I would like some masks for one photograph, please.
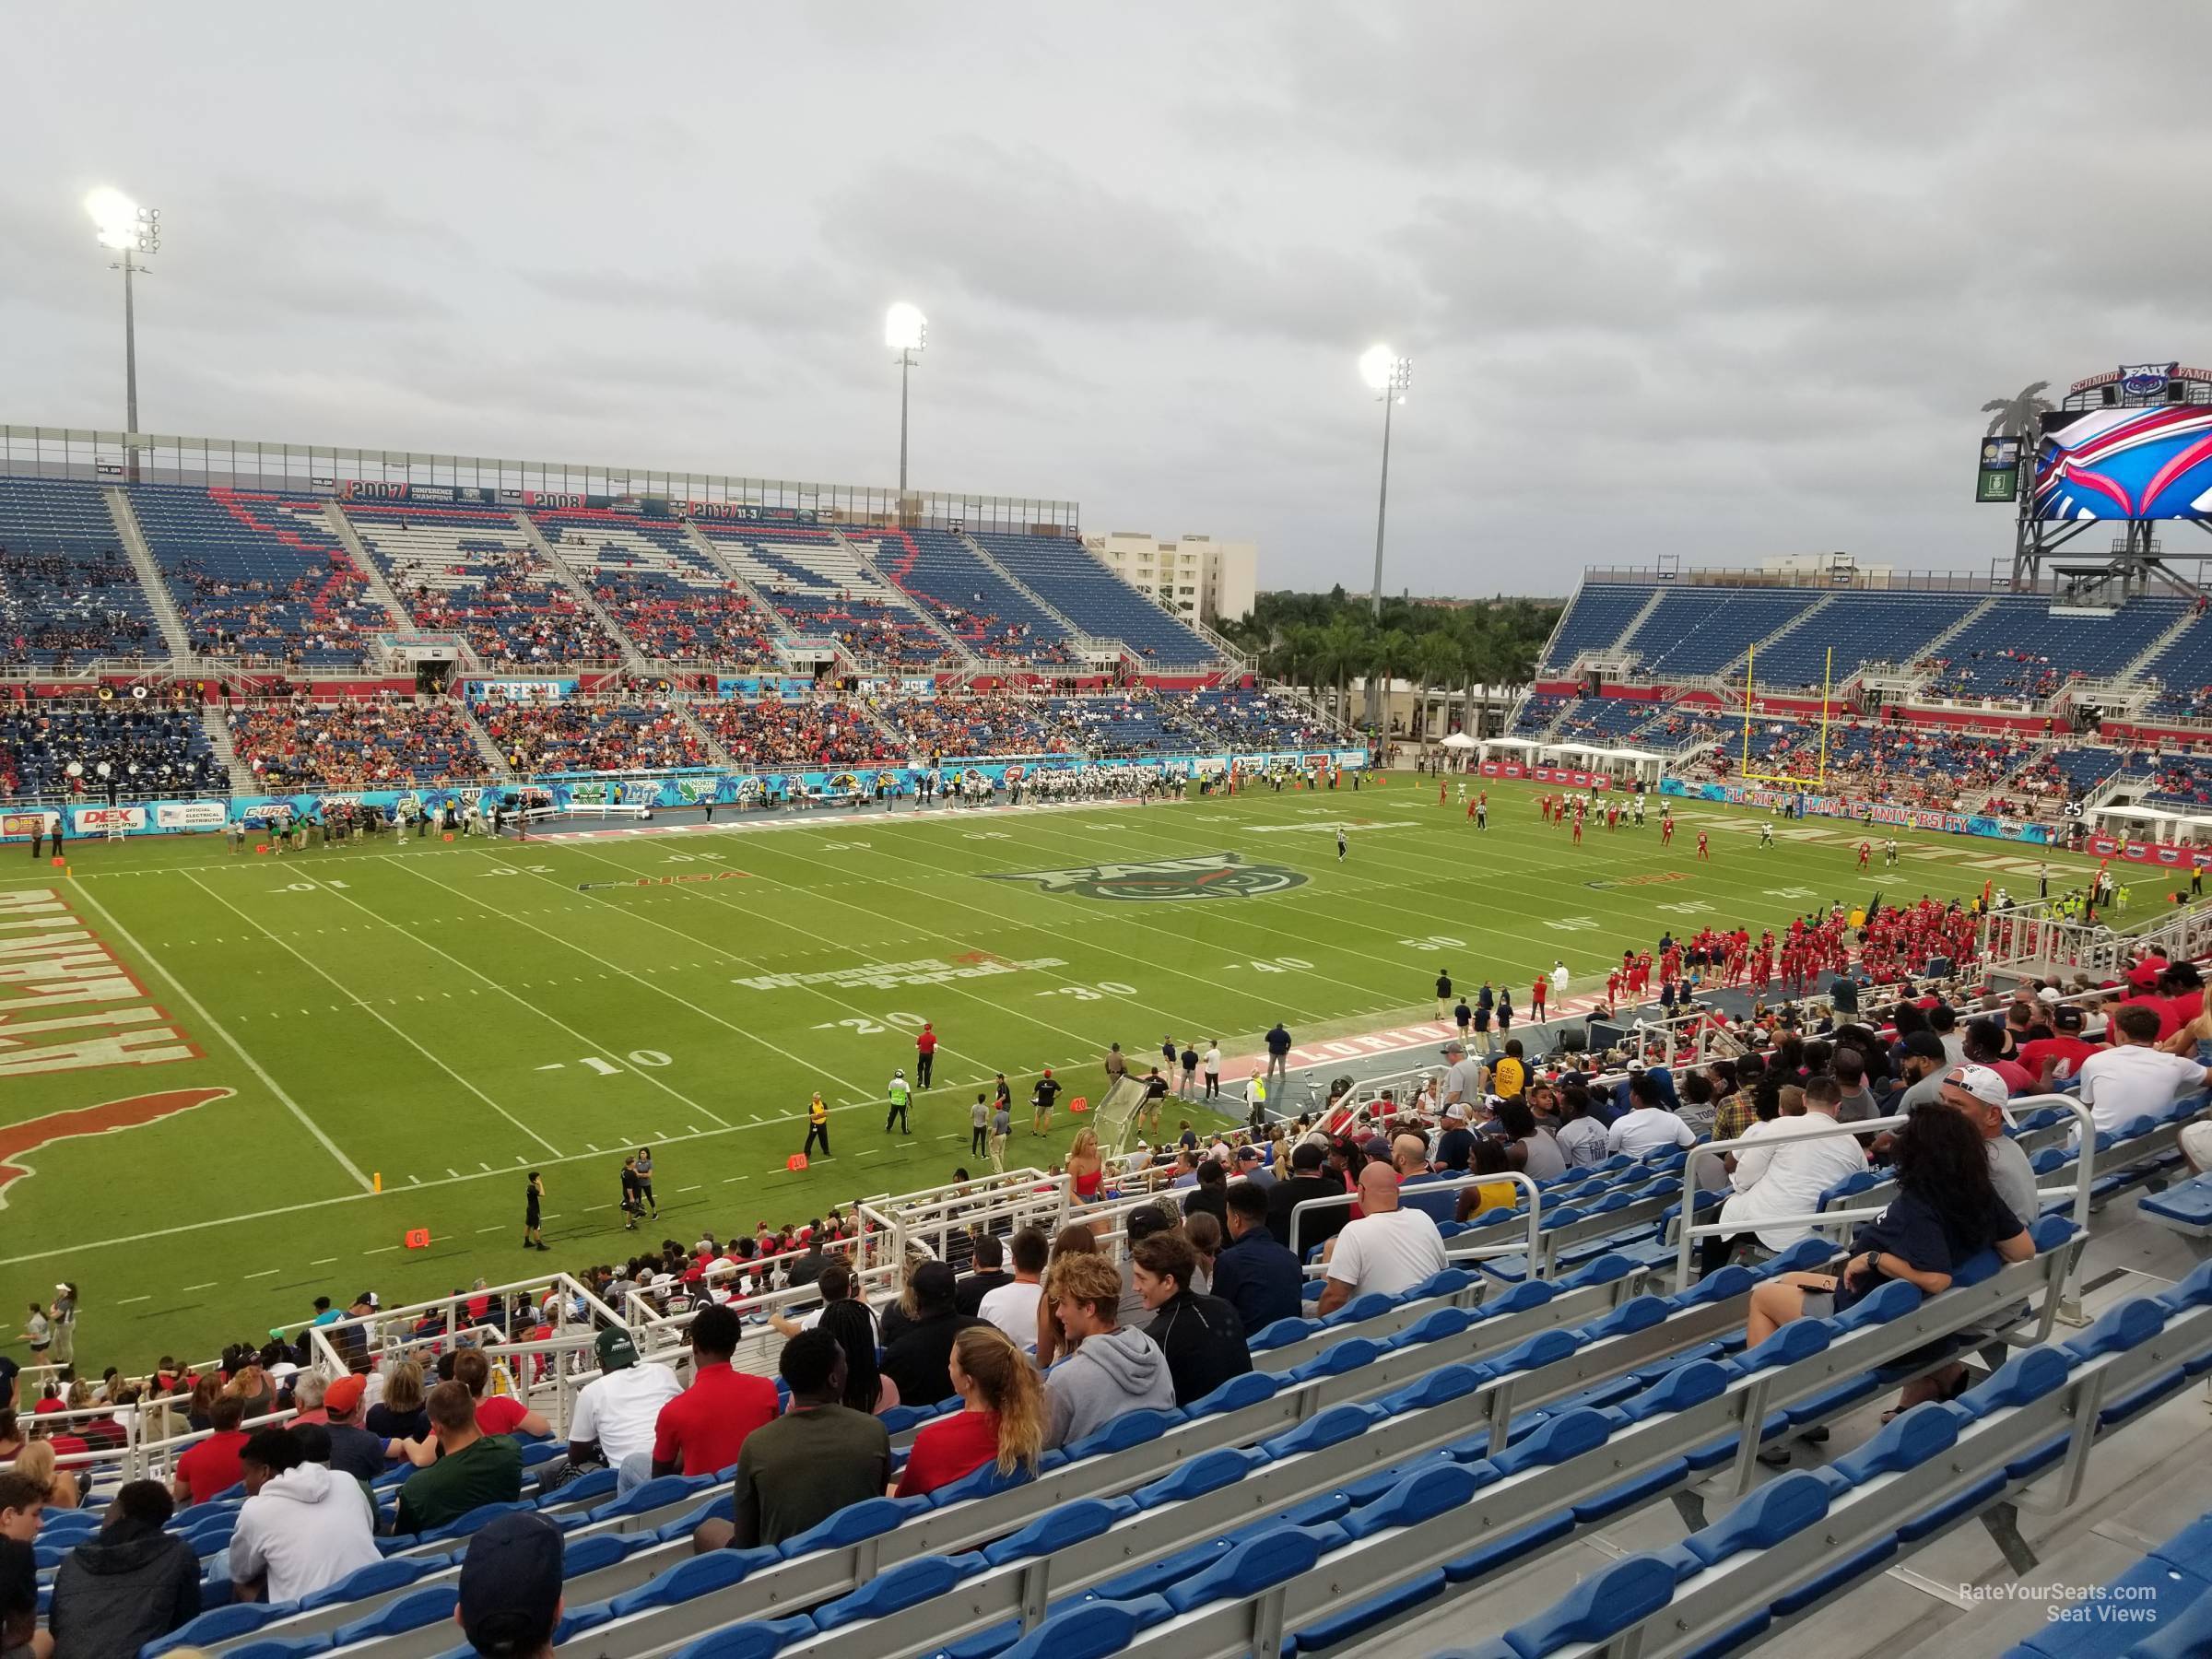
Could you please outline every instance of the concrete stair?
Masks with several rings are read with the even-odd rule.
[[[126,488],[112,485],[103,491],[123,546],[136,571],[170,655],[178,659],[192,656],[187,630],[129,501]]]
[[[514,512],[510,516],[558,579],[567,587],[581,606],[594,617],[618,646],[625,671],[635,676],[651,673],[651,662],[615,618],[599,605],[587,585],[554,547],[525,512]]]
[[[249,765],[238,756],[222,711],[218,705],[204,704],[200,712],[203,727],[214,754],[224,765],[230,780],[231,792],[235,794],[250,794],[262,793],[261,785]]]
[[[400,597],[391,585],[340,505],[335,500],[326,502],[323,510],[324,521],[367,579],[369,589],[392,619],[394,629],[403,632],[418,631]]]

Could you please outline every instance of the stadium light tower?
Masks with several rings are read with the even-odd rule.
[[[901,373],[899,487],[902,499],[906,492],[908,470],[908,393],[911,370],[926,344],[926,318],[918,307],[904,301],[892,304],[886,314],[885,343],[897,353]]]
[[[95,224],[99,243],[121,255],[111,266],[124,273],[126,374],[126,433],[135,435],[139,430],[135,373],[134,276],[146,269],[140,258],[158,253],[160,243],[160,209],[142,207],[115,189],[102,186],[87,196],[85,206]],[[135,482],[138,476],[136,445],[128,447],[128,475]]]
[[[1382,442],[1373,578],[1371,605],[1371,613],[1379,621],[1382,592],[1382,576],[1387,504],[1392,411],[1395,405],[1403,402],[1410,379],[1410,359],[1395,354],[1388,345],[1378,343],[1362,355],[1358,365],[1362,378],[1385,408]],[[1382,718],[1382,699],[1376,684],[1376,675],[1371,670],[1367,677],[1367,704],[1370,724],[1378,724]]]

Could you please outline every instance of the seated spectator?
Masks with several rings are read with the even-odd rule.
[[[369,1431],[389,1441],[415,1441],[427,1439],[430,1431],[421,1366],[412,1359],[400,1359],[385,1369],[382,1397],[368,1406],[363,1424]]]
[[[926,1261],[915,1269],[910,1283],[916,1313],[909,1327],[883,1350],[881,1369],[899,1389],[900,1399],[909,1405],[928,1406],[950,1397],[953,1392],[948,1364],[953,1344],[959,1332],[982,1322],[959,1314],[955,1302],[956,1288],[953,1270],[944,1263]]]
[[[844,1405],[879,1417],[900,1403],[897,1386],[880,1371],[873,1316],[865,1300],[850,1298],[834,1302],[823,1310],[818,1327],[834,1337],[846,1356],[846,1385],[840,1398]]]
[[[51,1633],[38,1630],[38,1587],[35,1543],[42,1523],[44,1501],[42,1487],[29,1477],[10,1470],[0,1470],[0,1653],[13,1659],[19,1653],[34,1659],[51,1659],[55,1647]]]
[[[1167,1357],[1178,1406],[1188,1406],[1235,1376],[1252,1370],[1244,1329],[1233,1307],[1215,1297],[1201,1295],[1191,1288],[1197,1264],[1189,1238],[1175,1229],[1147,1237],[1133,1249],[1133,1284],[1153,1318],[1146,1332]]]
[[[39,1482],[44,1494],[47,1510],[75,1510],[81,1501],[78,1476],[58,1466],[55,1444],[50,1440],[41,1439],[29,1441],[18,1453],[12,1465],[16,1472]],[[71,1436],[69,1443],[81,1447],[83,1442]]]
[[[425,1406],[441,1455],[430,1466],[418,1469],[401,1487],[393,1531],[398,1535],[436,1529],[486,1503],[516,1501],[521,1496],[521,1454],[516,1442],[506,1436],[485,1436],[477,1426],[475,1402],[464,1384],[445,1382],[431,1390]]]
[[[959,1277],[954,1302],[959,1313],[978,1318],[982,1300],[993,1291],[1011,1282],[1012,1275],[1004,1270],[1004,1248],[996,1235],[984,1232],[973,1241],[972,1271]]]
[[[991,1324],[974,1324],[958,1333],[948,1359],[953,1385],[962,1403],[962,1410],[925,1426],[917,1434],[893,1496],[925,1496],[994,1461],[1000,1476],[1012,1476],[1018,1468],[1033,1475],[1043,1448],[1049,1418],[1042,1384],[1029,1359],[1005,1332]]]
[[[487,1659],[551,1659],[554,1633],[563,1611],[564,1540],[559,1527],[548,1517],[532,1512],[512,1512],[496,1517],[470,1538],[458,1578],[454,1618],[474,1651]]]
[[[1564,1175],[1567,1166],[1563,1152],[1553,1136],[1537,1126],[1533,1108],[1524,1099],[1501,1101],[1495,1113],[1496,1121],[1507,1137],[1508,1166],[1540,1182]]]
[[[846,1384],[846,1359],[836,1339],[819,1327],[790,1339],[780,1357],[779,1371],[791,1396],[786,1413],[747,1437],[737,1462],[733,1522],[706,1521],[694,1532],[694,1547],[701,1552],[726,1547],[745,1548],[779,1545],[814,1526],[845,1506],[883,1495],[891,1477],[889,1435],[878,1418],[840,1403]]]
[[[199,1559],[184,1539],[164,1532],[175,1508],[166,1486],[153,1479],[124,1484],[111,1502],[99,1533],[76,1546],[57,1568],[46,1625],[56,1659],[101,1659],[107,1655],[130,1655],[195,1618],[202,1609]]]
[[[1596,1112],[1587,1089],[1579,1084],[1569,1084],[1560,1092],[1561,1109],[1566,1118],[1556,1137],[1567,1167],[1575,1169],[1589,1168],[1604,1161],[1607,1156],[1607,1127]]]
[[[624,1494],[623,1471],[638,1485],[641,1473],[649,1473],[660,1412],[684,1392],[682,1383],[670,1367],[641,1363],[633,1342],[626,1331],[602,1330],[594,1346],[601,1375],[578,1392],[570,1415],[567,1457],[539,1478],[540,1491],[551,1491],[589,1469],[609,1465],[618,1470],[618,1495]],[[484,1422],[481,1402],[477,1420]]]
[[[542,1439],[552,1431],[547,1418],[512,1394],[487,1395],[486,1391],[491,1373],[490,1362],[482,1351],[468,1347],[454,1357],[453,1380],[463,1382],[477,1404],[478,1424],[482,1432],[493,1435],[521,1433]]]
[[[331,1447],[330,1465],[359,1480],[373,1481],[386,1469],[393,1443],[359,1426],[366,1384],[361,1376],[347,1374],[325,1385],[323,1402]]]
[[[1358,1197],[1363,1215],[1347,1224],[1333,1241],[1326,1257],[1326,1277],[1316,1312],[1324,1317],[1358,1295],[1372,1292],[1394,1296],[1426,1281],[1447,1265],[1438,1224],[1425,1212],[1401,1206],[1396,1174],[1385,1162],[1369,1161],[1358,1177]]]
[[[659,1407],[648,1467],[641,1468],[635,1453],[621,1465],[629,1488],[642,1484],[644,1478],[679,1473],[688,1477],[722,1471],[736,1464],[747,1437],[774,1419],[780,1407],[775,1387],[767,1378],[735,1371],[730,1364],[741,1329],[738,1315],[727,1306],[711,1304],[695,1313],[690,1332],[694,1374],[688,1389]]]
[[[1031,1227],[1018,1230],[1009,1241],[1014,1271],[1013,1280],[988,1292],[978,1305],[979,1317],[1006,1333],[1018,1347],[1034,1350],[1037,1343],[1041,1281],[1051,1245],[1043,1230]]]
[[[1340,1204],[1298,1215],[1297,1235],[1292,1237],[1292,1221],[1299,1203],[1345,1195],[1345,1182],[1324,1172],[1326,1156],[1323,1147],[1311,1142],[1300,1142],[1290,1154],[1290,1175],[1278,1181],[1268,1194],[1268,1230],[1279,1242],[1301,1254],[1335,1236],[1349,1218],[1349,1207]]]
[[[1062,1331],[1077,1345],[1072,1355],[1047,1373],[1046,1383],[1050,1420],[1046,1444],[1056,1447],[1085,1438],[1127,1409],[1169,1409],[1176,1405],[1174,1382],[1165,1354],[1146,1333],[1119,1324],[1121,1288],[1119,1272],[1100,1254],[1077,1250],[1065,1253],[1052,1264],[1046,1277],[1046,1291]]]
[[[257,1430],[248,1441],[241,1458],[247,1497],[239,1512],[229,1551],[233,1601],[294,1602],[382,1558],[374,1539],[376,1513],[359,1483],[323,1464],[306,1461],[296,1431],[273,1427]]]
[[[1275,1240],[1268,1229],[1268,1192],[1247,1180],[1230,1186],[1226,1197],[1229,1240],[1215,1259],[1211,1294],[1234,1307],[1246,1333],[1257,1333],[1277,1320],[1302,1315],[1303,1272],[1296,1256]]]
[[[1677,1114],[1665,1108],[1658,1084],[1651,1073],[1638,1072],[1628,1082],[1631,1108],[1614,1122],[1607,1132],[1607,1152],[1639,1158],[1649,1152],[1671,1147],[1686,1148],[1695,1144],[1697,1138]]]
[[[244,1414],[244,1401],[235,1394],[219,1394],[209,1406],[210,1433],[178,1457],[171,1488],[177,1502],[194,1504],[209,1501],[241,1480],[240,1456],[248,1438],[239,1428]]]
[[[2159,1010],[2145,1002],[2123,1004],[2110,1018],[2112,1046],[2084,1060],[2078,1072],[2080,1101],[2090,1109],[2098,1133],[2112,1132],[2136,1117],[2162,1112],[2183,1092],[2212,1087],[2212,1071],[2191,1056],[2163,1053],[2156,1046],[2160,1027]]]
[[[1722,1206],[1719,1220],[1735,1231],[1711,1236],[1705,1242],[1704,1270],[1715,1271],[1741,1233],[1753,1233],[1765,1250],[1778,1253],[1813,1233],[1810,1224],[1773,1218],[1818,1210],[1821,1194],[1831,1186],[1867,1167],[1858,1136],[1818,1132],[1837,1124],[1841,1090],[1834,1077],[1815,1077],[1803,1089],[1805,1111],[1801,1115],[1775,1118],[1755,1143],[1736,1153],[1729,1178],[1734,1193]]]
[[[1052,1291],[1052,1267],[1071,1253],[1099,1254],[1100,1249],[1095,1234],[1088,1224],[1075,1223],[1063,1227],[1053,1241],[1044,1284],[1039,1299],[1038,1333],[1035,1359],[1041,1369],[1049,1370],[1054,1359],[1072,1351],[1069,1335],[1061,1326]]]

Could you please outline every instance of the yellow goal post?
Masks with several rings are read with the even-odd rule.
[[[1825,656],[1818,743],[1813,775],[1807,776],[1801,772],[1756,769],[1753,764],[1752,739],[1756,706],[1755,648],[1747,649],[1744,674],[1742,739],[1738,776],[1743,781],[1816,790],[1825,790],[1829,748],[1833,660],[1833,647],[1828,649]]]

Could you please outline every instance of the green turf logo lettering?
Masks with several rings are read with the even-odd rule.
[[[1112,864],[1060,870],[990,874],[988,879],[1034,883],[1044,892],[1106,900],[1161,901],[1246,898],[1283,892],[1306,883],[1308,877],[1301,872],[1277,865],[1248,862],[1233,852],[1143,863]]]

